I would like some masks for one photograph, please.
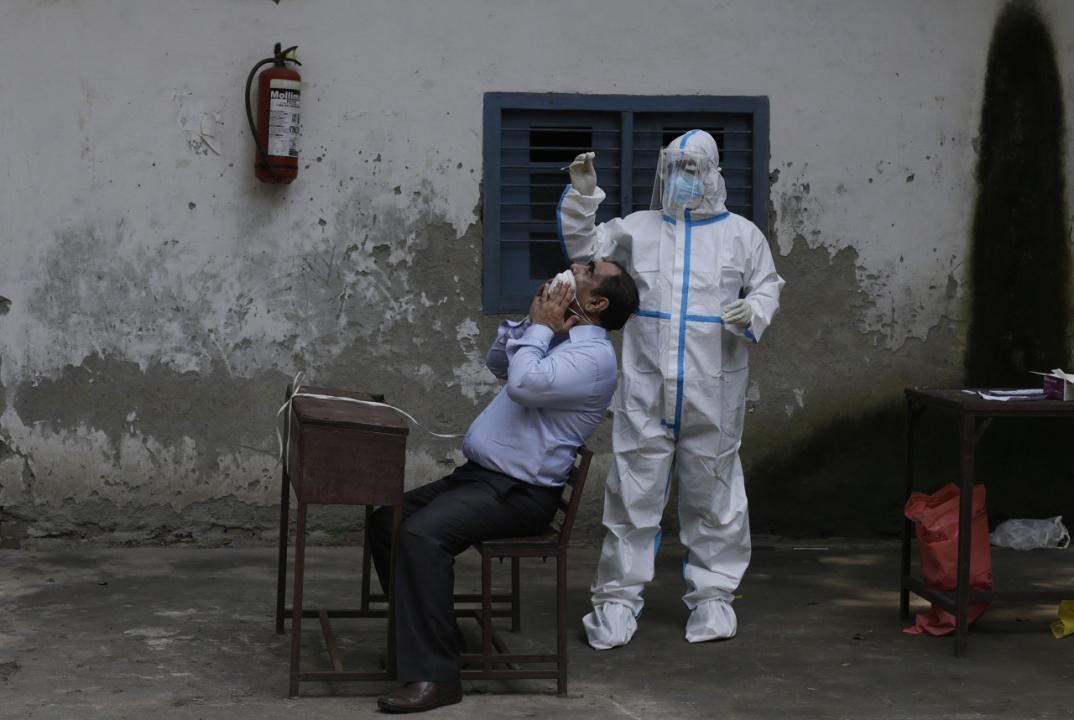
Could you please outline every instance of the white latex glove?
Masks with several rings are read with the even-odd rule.
[[[739,324],[747,327],[752,321],[753,313],[749,304],[743,298],[735,301],[725,308],[723,312],[722,318],[725,323]]]
[[[597,180],[593,162],[595,155],[594,151],[578,154],[569,167],[570,180],[573,188],[581,194],[590,197],[595,191],[597,184]]]

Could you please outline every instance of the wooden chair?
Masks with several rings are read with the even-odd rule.
[[[475,546],[482,558],[482,589],[479,608],[471,610],[457,610],[457,615],[468,615],[479,621],[482,628],[482,653],[463,653],[460,658],[462,679],[557,679],[557,694],[567,694],[567,553],[570,537],[592,458],[592,452],[583,446],[578,451],[554,520],[546,532],[538,536],[502,539],[483,542]],[[510,615],[514,632],[520,629],[520,582],[519,559],[538,558],[554,558],[556,566],[556,654],[512,654],[492,623],[492,617]],[[511,558],[512,587],[510,596],[492,596],[492,562],[494,558]],[[509,611],[492,607],[495,601],[508,599],[510,603]],[[456,595],[456,602],[465,601],[469,596]],[[520,665],[536,665],[540,667],[524,668]]]

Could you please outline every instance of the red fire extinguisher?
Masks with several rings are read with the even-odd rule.
[[[297,45],[281,51],[281,43],[275,43],[274,56],[260,61],[251,69],[246,85],[246,107],[249,124],[257,149],[255,161],[255,175],[260,181],[279,184],[290,184],[298,175],[298,139],[300,120],[301,77],[297,71],[286,66],[286,62],[301,65],[295,54]],[[261,73],[258,79],[257,114],[256,128],[251,108],[250,93],[253,78],[262,66],[271,63],[273,67]]]

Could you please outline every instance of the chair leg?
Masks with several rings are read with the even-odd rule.
[[[486,673],[492,669],[492,629],[491,625],[492,615],[492,584],[491,579],[492,569],[491,556],[482,552],[482,602],[481,606],[482,638],[482,668]]]
[[[361,603],[360,607],[363,612],[369,610],[371,590],[371,552],[369,540],[369,531],[373,510],[373,506],[366,506],[365,517],[365,538],[363,544],[362,577],[361,594]],[[387,590],[384,595],[387,596]]]
[[[520,604],[521,600],[520,589],[520,558],[516,556],[511,558],[511,603],[512,615],[511,626],[512,632],[516,633],[520,632],[521,624],[520,626],[521,609]]]
[[[289,697],[297,697],[299,686],[299,659],[301,644],[301,631],[303,600],[304,563],[307,505],[299,499],[297,507],[297,519],[295,553],[295,563],[291,633],[290,681],[289,688]]]
[[[391,537],[391,548],[389,556],[389,587],[384,589],[384,594],[388,604],[388,649],[386,667],[390,676],[394,678],[398,676],[396,647],[395,640],[395,626],[396,622],[395,605],[393,601],[394,589],[394,582],[396,571],[398,541],[402,522],[403,512],[402,504],[393,508],[393,513]]]
[[[277,589],[275,621],[275,630],[277,634],[284,634],[284,624],[286,589],[287,555],[289,524],[289,505],[290,495],[289,478],[285,466],[281,474],[282,483],[281,492],[280,530],[278,558],[278,566]]]
[[[557,659],[557,694],[562,696],[567,694],[567,664],[568,660],[566,594],[567,596],[567,563],[566,552],[562,551],[557,555],[556,562],[557,571],[556,586]]]

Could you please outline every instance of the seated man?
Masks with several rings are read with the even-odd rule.
[[[638,307],[638,291],[630,275],[616,262],[592,262],[571,267],[577,294],[565,283],[543,286],[531,304],[528,318],[520,322],[504,321],[486,359],[487,367],[507,384],[472,423],[462,445],[467,462],[446,477],[406,493],[401,528],[396,549],[396,570],[392,603],[396,614],[395,643],[398,678],[406,684],[377,701],[382,709],[394,712],[422,711],[461,701],[458,660],[460,635],[454,616],[454,557],[478,541],[536,534],[545,530],[552,519],[577,449],[586,442],[603,418],[616,386],[616,356],[607,332],[620,329]],[[388,587],[392,509],[383,507],[373,515],[368,539],[382,587]]]

